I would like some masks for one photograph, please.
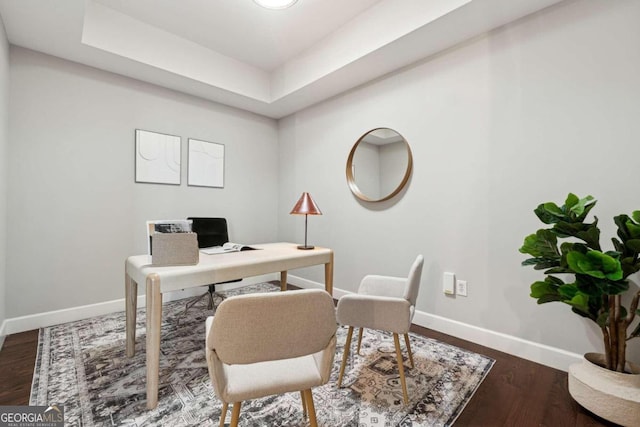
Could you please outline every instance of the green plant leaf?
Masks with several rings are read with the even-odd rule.
[[[607,311],[605,311],[601,313],[596,320],[596,323],[601,327],[605,327],[608,325],[609,319],[609,312]]]
[[[603,293],[602,288],[598,283],[601,280],[585,274],[575,274],[575,283],[577,287],[582,293],[590,296],[592,304],[593,306],[593,302],[601,301]],[[594,307],[599,309],[599,307]],[[606,279],[603,280],[606,282]]]
[[[620,258],[620,253],[616,251],[612,251],[610,250],[603,253],[606,255],[614,259],[615,260],[619,260]]]
[[[600,230],[595,225],[591,225],[585,230],[580,230],[574,235],[584,241],[591,248],[599,250],[601,245],[599,244],[600,238]]]
[[[552,229],[554,233],[558,235],[558,237],[562,237],[564,238],[573,236],[584,228],[582,223],[571,223],[567,221],[562,220],[558,220]]]
[[[640,271],[640,264],[637,257],[629,257],[621,259],[621,264],[623,271],[623,277],[626,278],[635,273]]]
[[[597,281],[597,285],[603,294],[610,295],[617,295],[621,294],[625,292],[629,289],[629,285],[628,281],[624,280],[615,281],[607,280],[600,280],[602,281]]]
[[[540,281],[534,282],[531,286],[531,291],[530,296],[537,299],[537,304],[542,304],[550,302],[561,302],[570,299],[566,296],[561,295],[559,291],[560,288],[566,284],[560,279],[553,276],[547,276],[544,281]]]
[[[574,202],[569,209],[569,212],[573,213],[580,221],[582,219],[586,209],[588,205],[592,207],[596,203],[593,197],[589,195],[584,198],[580,199],[576,202],[573,201],[578,198],[571,193],[567,199],[567,203],[568,201]]]
[[[537,299],[537,304],[543,304],[551,302],[559,302],[563,301],[563,298],[559,295],[547,294]]]
[[[564,242],[560,245],[561,253],[566,256],[569,252],[576,251],[585,254],[590,250],[586,245],[582,243],[572,242]]]
[[[640,210],[637,210],[632,212],[632,218],[638,223],[640,223]]]
[[[554,259],[544,258],[539,258],[540,261],[534,266],[535,271],[536,270],[543,270],[551,268],[557,267],[561,264],[560,263],[559,257]]]
[[[600,231],[597,225],[597,217],[594,222],[590,224],[581,222],[571,222],[563,220],[559,220],[551,230],[560,237],[576,237],[584,241],[587,245],[589,247],[596,250],[600,250],[599,237],[600,239]]]
[[[626,317],[628,313],[626,307],[622,306],[620,308],[620,316],[621,318],[625,318]]]
[[[640,270],[640,236],[637,236],[640,225],[636,223],[624,213],[614,217],[614,221],[618,227],[617,234],[620,240],[614,237],[612,241],[616,250],[621,253],[621,261],[623,272],[623,277],[626,278]],[[633,215],[638,218],[640,211],[634,211]]]
[[[592,320],[596,321],[591,314],[587,311],[583,311],[578,307],[572,306],[571,308],[572,312],[573,312],[583,317],[588,318]]]
[[[559,296],[558,289],[558,285],[548,282],[550,281],[544,280],[546,281],[538,281],[534,282],[531,286],[531,291],[530,296],[537,299],[541,298],[547,295],[555,295]]]
[[[611,239],[614,246],[614,249],[619,252],[622,253],[625,251],[625,247],[623,243],[618,239],[614,237]]]
[[[566,260],[570,268],[577,273],[584,274],[597,278],[603,279],[605,278],[614,281],[622,279],[623,275],[622,268],[619,260],[611,256],[596,250],[589,250],[586,254],[576,251],[572,251],[567,254]]]
[[[563,217],[565,214],[563,210],[554,203],[552,202],[548,202],[543,204],[545,211],[551,215],[558,217]]]
[[[554,203],[548,202],[539,205],[534,211],[536,215],[543,223],[548,224],[554,224],[560,219],[564,217],[564,214],[560,208]]]
[[[626,224],[627,228],[629,231],[630,236],[635,239],[640,238],[640,225],[635,223],[629,219]]]
[[[540,270],[552,267],[555,267],[559,265],[559,257],[553,258],[545,258],[538,257],[534,258],[530,258],[522,262],[522,265],[525,266],[533,265],[535,270]]]
[[[579,197],[572,193],[569,193],[565,201],[564,205],[566,209],[570,209],[574,206],[580,201]]]
[[[544,274],[570,274],[574,273],[573,271],[565,267],[555,267],[549,269],[544,272]]]
[[[552,267],[556,268],[559,264],[559,259],[537,258],[530,258],[524,261],[523,261],[521,265],[526,266],[533,265],[535,270],[542,270],[547,269]]]
[[[559,257],[557,246],[557,238],[554,233],[549,230],[541,229],[534,234],[527,236],[524,241],[523,246],[518,250],[522,253],[528,254],[538,258],[550,258]]]
[[[623,242],[633,239],[640,239],[640,225],[632,219],[627,215],[622,214],[614,217],[614,223],[618,226],[618,230],[617,234]],[[634,211],[634,215],[635,213],[640,211]]]
[[[565,282],[561,279],[550,275],[545,278],[545,281],[551,284],[561,286],[565,284]]]
[[[593,264],[590,258],[585,254],[576,251],[572,251],[567,254],[566,260],[568,264],[576,273],[585,274],[595,277],[601,278],[605,277],[604,273],[598,269],[599,266]]]
[[[578,309],[583,312],[588,313],[589,308],[588,307],[589,297],[579,292],[577,292],[570,300],[565,302],[573,307]]]
[[[584,210],[582,213],[576,220],[583,222],[586,218],[589,213],[593,208],[596,204],[596,200],[593,200],[593,202],[589,203],[584,206]]]
[[[618,226],[617,234],[622,242],[625,242],[631,238],[631,237],[627,228],[627,222],[629,221],[629,217],[625,214],[621,214],[614,217],[614,223]]]
[[[558,287],[558,293],[562,296],[564,300],[572,300],[578,293],[579,292],[577,287],[575,284],[571,283],[572,284],[564,284]]]
[[[640,253],[640,239],[631,239],[626,242],[626,247],[636,254]]]

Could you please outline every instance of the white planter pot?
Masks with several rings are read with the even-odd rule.
[[[605,419],[624,426],[640,426],[640,367],[627,362],[627,368],[632,374],[614,372],[601,367],[597,363],[604,363],[604,355],[596,353],[586,353],[582,363],[577,363],[570,366],[568,376],[569,393],[580,405],[597,415]]]

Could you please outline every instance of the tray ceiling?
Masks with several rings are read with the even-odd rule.
[[[280,118],[415,62],[485,32],[556,3],[561,0],[299,0],[293,7],[283,10],[267,10],[258,6],[251,0],[0,0],[0,11],[10,43],[130,77],[273,118]]]

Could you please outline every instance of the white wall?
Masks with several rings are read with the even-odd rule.
[[[287,212],[302,190],[311,192],[324,214],[309,219],[309,243],[335,249],[334,287],[352,292],[366,273],[405,275],[418,252],[426,258],[418,304],[420,311],[484,329],[580,354],[600,347],[599,330],[561,304],[538,305],[529,295],[529,284],[543,276],[519,265],[525,257],[518,252],[524,237],[542,226],[532,212],[541,201],[563,201],[568,192],[594,195],[599,201],[595,211],[603,228],[603,246],[610,248],[614,215],[640,209],[637,187],[640,137],[640,1],[603,2],[593,0],[565,2],[371,84],[280,120],[280,161],[294,166],[280,172],[280,239],[302,241],[303,224]],[[349,151],[359,136],[375,127],[390,127],[401,133],[413,148],[414,172],[405,192],[391,201],[373,205],[358,202],[347,187],[344,168]],[[442,273],[455,271],[457,278],[468,281],[468,297],[446,297],[442,292]],[[308,281],[323,282],[322,270],[312,269],[295,273]],[[640,361],[639,341],[631,342],[636,363]]]
[[[7,195],[8,159],[7,153],[8,141],[8,120],[9,92],[8,88],[9,78],[9,46],[2,20],[0,18],[0,349],[2,346],[5,334],[4,327],[4,323],[6,316],[6,299],[5,295],[6,281],[6,237]]]
[[[10,55],[11,82],[8,213],[7,294],[7,319],[124,298],[124,261],[127,256],[146,252],[145,220],[183,218],[189,216],[223,216],[228,218],[231,239],[243,242],[273,242],[277,236],[278,153],[277,126],[275,121],[140,82],[13,46]],[[135,128],[182,136],[182,185],[134,184],[134,134]],[[188,137],[225,144],[225,189],[186,186],[187,142]]]

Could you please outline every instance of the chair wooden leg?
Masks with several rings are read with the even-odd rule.
[[[360,355],[361,342],[362,340],[364,329],[362,326],[359,330],[358,341],[356,354]]]
[[[230,427],[236,427],[238,426],[239,418],[240,411],[242,402],[235,402],[233,405],[232,416],[230,424]]]
[[[301,398],[303,411],[303,417],[306,418],[307,416],[307,410],[306,399],[304,393],[304,391],[300,391]]]
[[[224,402],[223,405],[221,414],[220,418],[220,422],[219,427],[224,427],[224,424],[228,408],[228,403]]]
[[[412,369],[413,368],[415,368],[413,357],[411,349],[409,337],[407,332],[404,335],[405,342],[408,352],[408,354]]]
[[[342,382],[342,380],[348,357],[352,336],[353,331],[353,327],[351,325],[348,330],[348,333],[346,341],[344,348],[343,357],[338,380],[337,386],[340,387]]]
[[[314,405],[312,392],[310,388],[306,390],[302,391],[303,395],[305,398],[308,411],[310,426],[313,427],[317,427],[316,413]]]
[[[396,350],[396,354],[397,358],[400,377],[404,400],[405,405],[408,404],[408,395],[407,391],[405,375],[404,370],[403,359],[400,347],[399,338],[397,333],[393,334]]]

